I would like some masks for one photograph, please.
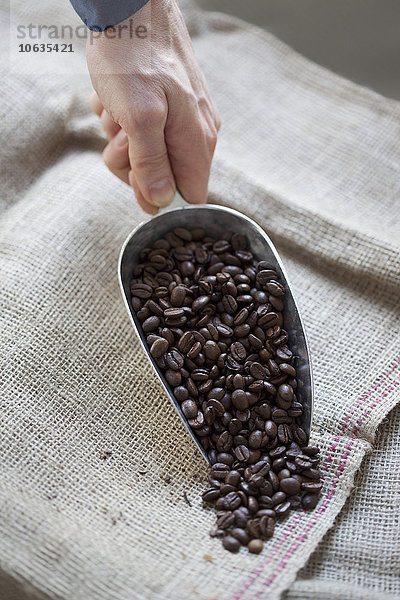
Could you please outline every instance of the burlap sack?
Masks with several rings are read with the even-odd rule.
[[[335,525],[324,538],[288,592],[283,595],[284,600],[307,600],[311,599],[330,600],[342,600],[347,597],[356,600],[397,600],[400,596],[399,569],[399,524],[400,504],[400,480],[398,476],[399,454],[400,407],[398,405],[383,422],[379,429],[373,451],[365,460],[355,479],[355,485],[347,503],[336,521]]]
[[[213,512],[202,509],[200,496],[207,469],[153,375],[130,326],[117,286],[116,267],[119,250],[126,235],[143,217],[129,189],[107,172],[98,153],[104,142],[98,123],[88,112],[89,80],[83,75],[44,77],[8,74],[2,85],[2,199],[5,207],[0,227],[1,253],[1,406],[0,565],[4,576],[23,583],[39,598],[82,600],[225,600],[276,599],[292,584],[286,598],[365,598],[394,599],[400,595],[396,486],[399,451],[395,438],[398,411],[382,426],[379,444],[353,486],[355,474],[373,445],[375,429],[399,400],[398,221],[400,105],[333,75],[307,61],[269,35],[225,16],[204,14],[185,1],[185,13],[201,62],[224,121],[210,186],[211,200],[238,208],[261,223],[275,241],[287,267],[310,337],[316,385],[316,402],[312,438],[322,448],[324,483],[323,495],[315,512],[292,514],[278,529],[260,556],[227,554],[207,533],[214,521]],[[68,22],[75,18],[64,1],[46,0],[36,7],[37,22]],[[295,576],[338,517],[337,523],[294,584]],[[83,44],[75,43],[76,61],[84,63]],[[30,6],[15,0],[12,9],[26,12]],[[5,18],[2,31],[3,39],[9,24]],[[347,509],[337,517],[348,497]]]

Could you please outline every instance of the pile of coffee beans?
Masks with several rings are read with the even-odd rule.
[[[307,445],[307,435],[295,420],[302,415],[303,405],[297,395],[296,358],[290,349],[288,332],[283,327],[284,290],[273,264],[255,258],[247,248],[247,239],[239,233],[224,232],[218,239],[209,237],[203,229],[176,228],[140,253],[141,263],[135,267],[131,284],[132,304],[145,334],[150,352],[171,388],[185,418],[207,453],[211,464],[209,487],[203,494],[204,502],[214,505],[217,512],[217,525],[210,535],[222,538],[223,547],[236,553],[243,544],[254,554],[263,549],[263,541],[273,535],[276,520],[285,517],[291,509],[311,509],[316,506],[321,487],[318,448]]]

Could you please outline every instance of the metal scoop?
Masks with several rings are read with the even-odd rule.
[[[134,267],[140,262],[139,255],[141,250],[152,245],[156,240],[177,227],[190,228],[204,228],[208,235],[217,237],[221,232],[231,231],[243,234],[247,237],[249,249],[258,260],[265,260],[275,265],[279,280],[286,288],[283,313],[285,328],[289,335],[288,345],[297,358],[295,363],[298,383],[296,394],[303,407],[303,414],[296,421],[305,431],[309,438],[313,407],[313,384],[309,349],[303,325],[284,267],[276,249],[263,229],[251,219],[235,210],[217,205],[188,205],[178,196],[178,202],[184,206],[170,208],[136,227],[128,237],[122,247],[119,259],[118,270],[119,281],[124,301],[135,331],[157,376],[189,433],[208,463],[208,456],[188,424],[173,393],[162,372],[150,354],[141,325],[131,304],[130,284]]]

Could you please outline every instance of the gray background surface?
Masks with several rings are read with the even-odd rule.
[[[310,59],[358,83],[369,87],[386,96],[400,100],[400,0],[198,0],[199,5],[207,9],[231,13],[245,20],[264,27],[285,42]]]

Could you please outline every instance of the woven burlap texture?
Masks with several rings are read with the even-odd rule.
[[[400,449],[400,405],[381,424],[372,453],[368,456],[356,477],[354,490],[332,529],[322,541],[288,592],[283,595],[284,600],[308,600],[312,598],[323,600],[341,600],[349,598],[356,600],[397,600],[400,596],[399,569],[399,532],[400,496],[400,479],[396,470],[399,463]],[[383,389],[389,388],[386,381]]]
[[[255,218],[273,238],[287,267],[309,333],[316,387],[312,440],[322,448],[323,494],[315,512],[294,514],[280,525],[260,556],[229,554],[207,535],[215,517],[200,504],[207,469],[156,380],[129,323],[118,289],[116,271],[118,254],[125,236],[143,217],[129,189],[108,173],[101,160],[102,133],[87,107],[90,85],[85,75],[51,76],[8,74],[2,87],[2,196],[4,210],[0,227],[1,259],[1,403],[0,568],[53,600],[244,600],[281,597],[334,522],[349,495],[349,506],[290,592],[289,598],[375,598],[394,598],[399,595],[397,511],[390,485],[400,449],[387,434],[388,459],[370,463],[369,474],[359,477],[357,491],[353,487],[354,476],[373,445],[375,430],[399,399],[399,232],[400,106],[329,73],[302,58],[268,34],[226,16],[204,14],[185,1],[183,8],[197,52],[224,121],[210,185],[210,200],[232,206]],[[65,2],[44,0],[35,10],[37,22],[71,22],[76,18]],[[343,571],[333,547],[345,549],[347,570]],[[84,62],[84,44],[75,42],[75,61]],[[26,3],[15,0],[12,9],[26,11]],[[384,557],[391,568],[379,571]],[[380,513],[379,493],[387,504]]]

